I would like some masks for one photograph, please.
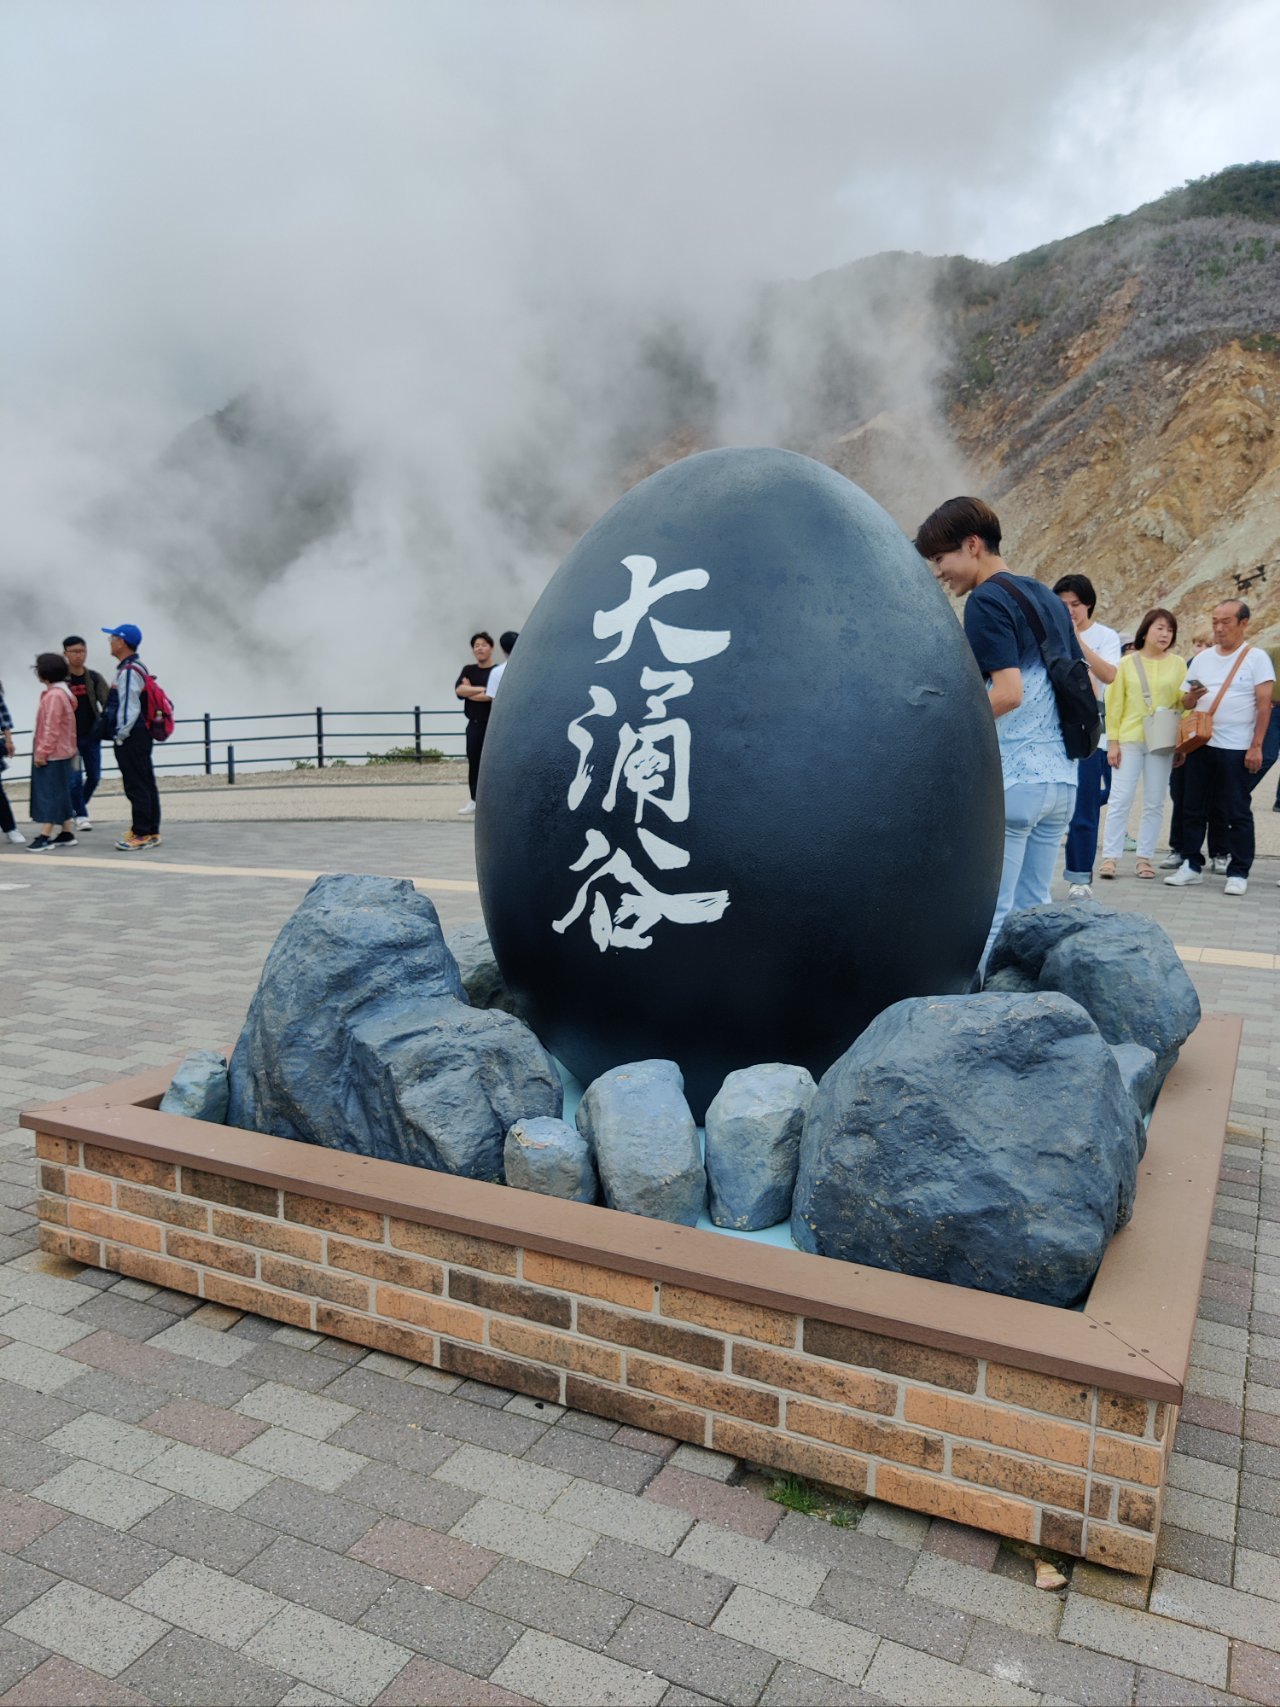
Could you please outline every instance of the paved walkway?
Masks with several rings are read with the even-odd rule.
[[[1131,880],[1104,887],[1101,899],[1151,912],[1184,948],[1206,1009],[1244,1014],[1245,1039],[1187,1404],[1179,1430],[1159,1569],[1151,1587],[1080,1564],[1061,1593],[1036,1592],[1028,1559],[993,1537],[871,1503],[811,1516],[784,1508],[733,1460],[40,1255],[33,1228],[34,1167],[17,1109],[235,1037],[266,950],[316,870],[367,870],[416,877],[435,898],[446,927],[478,915],[468,822],[175,825],[156,855],[113,856],[105,821],[75,854],[0,857],[0,1702],[41,1703],[603,1703],[1160,1703],[1280,1700],[1280,1003],[1280,859],[1261,860],[1248,896],[1228,902],[1218,880],[1182,893]]]

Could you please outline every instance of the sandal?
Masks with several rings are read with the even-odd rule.
[[[1139,856],[1136,866],[1136,876],[1140,879],[1154,879],[1156,875],[1155,868],[1151,860]]]
[[[1117,863],[1114,858],[1103,859],[1099,867],[1098,873],[1099,879],[1114,879],[1117,875]]]

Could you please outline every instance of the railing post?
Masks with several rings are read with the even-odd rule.
[[[323,711],[321,707],[316,707],[317,768],[324,768],[325,763],[324,748],[324,738]]]
[[[203,715],[204,731],[204,763],[206,775],[212,775],[212,743],[211,716],[207,712]]]
[[[421,707],[414,705],[414,732],[415,762],[422,763],[422,742]]]
[[[233,745],[228,745],[227,750],[227,779],[228,785],[234,785],[236,780],[235,767],[235,750]]]

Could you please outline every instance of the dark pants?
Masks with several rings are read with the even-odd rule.
[[[132,814],[132,829],[135,837],[159,834],[161,816],[160,801],[152,761],[153,740],[148,730],[136,723],[123,743],[116,743],[115,750],[125,793],[130,803]]]
[[[1249,776],[1248,786],[1251,794],[1275,763],[1280,753],[1280,705],[1273,705],[1269,723],[1262,742],[1262,765],[1259,771]],[[1277,789],[1276,808],[1280,810],[1280,788]]]
[[[0,784],[0,834],[7,834],[16,828],[16,823],[11,806],[5,794],[2,784]]]
[[[101,774],[101,747],[99,742],[78,736],[77,744],[83,770],[73,774],[72,788],[73,810],[76,817],[87,817],[89,803],[99,783]]]
[[[1190,754],[1183,769],[1185,774],[1181,841],[1178,850],[1197,872],[1203,868],[1203,844],[1212,813],[1216,807],[1224,819],[1228,861],[1227,876],[1247,877],[1254,859],[1255,837],[1244,751],[1205,746]]]
[[[1078,763],[1076,804],[1066,840],[1064,876],[1069,883],[1091,883],[1097,847],[1100,809],[1109,797],[1111,773],[1105,743],[1094,754]]]
[[[487,719],[467,720],[465,732],[465,747],[468,766],[468,784],[471,799],[475,801],[480,762],[487,725]]]
[[[1185,793],[1186,764],[1173,768],[1170,779],[1171,811],[1169,844],[1172,851],[1181,853],[1183,832],[1183,805]],[[1227,836],[1225,815],[1221,802],[1216,798],[1210,801],[1208,825],[1208,852],[1211,859],[1227,857]]]

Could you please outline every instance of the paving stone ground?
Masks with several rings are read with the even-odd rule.
[[[1280,1002],[1280,859],[1261,858],[1246,898],[1226,900],[1219,879],[1180,893],[1132,879],[1100,887],[1100,899],[1154,915],[1180,945],[1228,956],[1189,963],[1206,1009],[1244,1015],[1244,1040],[1186,1404],[1180,1424],[1158,1570],[1150,1586],[1079,1563],[1058,1594],[1036,1592],[1028,1559],[995,1538],[876,1504],[850,1508],[847,1528],[784,1509],[742,1465],[656,1437],[51,1258],[35,1250],[33,1158],[17,1110],[234,1038],[266,952],[313,870],[375,871],[426,879],[447,927],[479,915],[468,822],[175,824],[156,855],[112,856],[107,819],[74,855],[0,854],[0,1703],[245,1704],[647,1703],[1145,1703],[1280,1702]]]

